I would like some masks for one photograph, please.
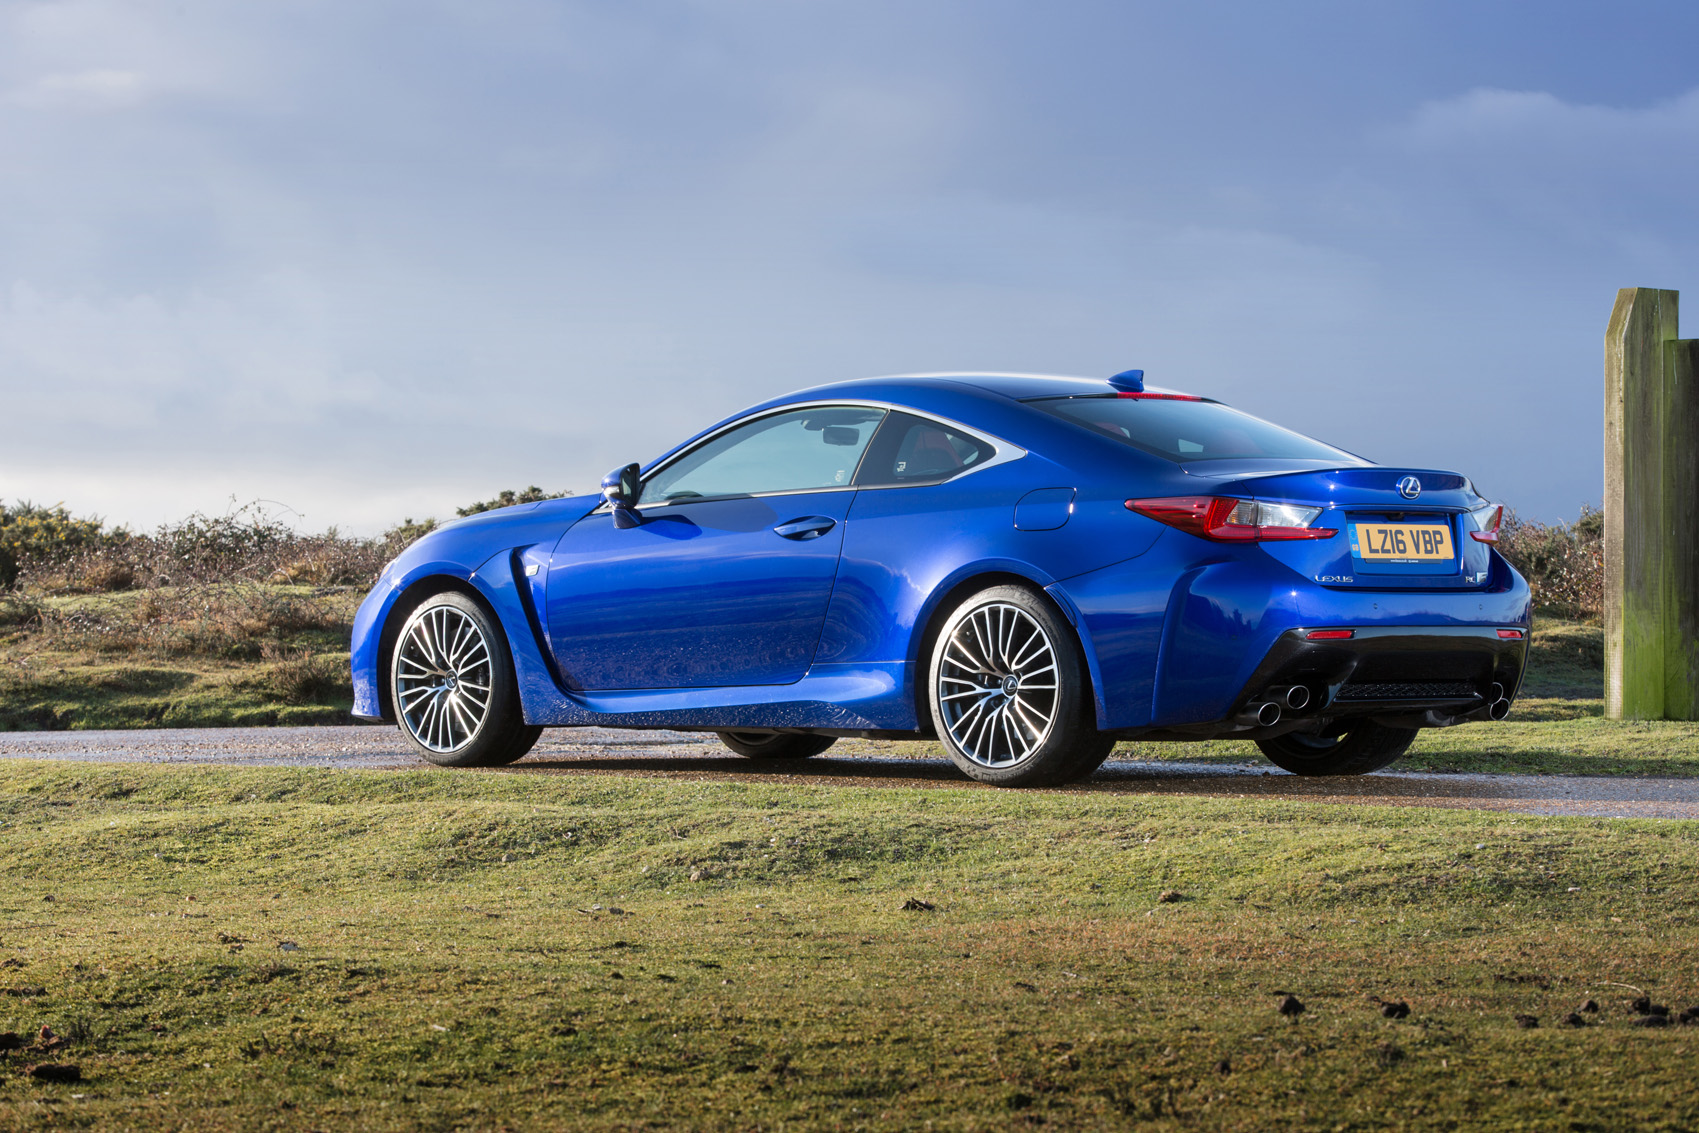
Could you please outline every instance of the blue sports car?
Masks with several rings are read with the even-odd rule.
[[[356,715],[395,722],[426,760],[449,766],[504,765],[525,755],[545,727],[600,726],[712,731],[734,752],[757,759],[812,757],[841,737],[936,738],[967,776],[1008,787],[1058,784],[1091,775],[1118,740],[1252,739],[1277,766],[1305,775],[1361,774],[1391,764],[1422,729],[1505,717],[1523,676],[1530,622],[1530,587],[1494,548],[1502,512],[1459,473],[1385,467],[1203,397],[1145,386],[1140,370],[1105,379],[998,374],[932,374],[844,382],[785,395],[717,424],[652,462],[611,472],[600,493],[507,508],[452,522],[419,540],[387,566],[357,615],[351,646]]]

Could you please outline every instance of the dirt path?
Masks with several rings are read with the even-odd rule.
[[[1677,819],[1699,819],[1699,779],[1678,779],[1442,774],[1388,771],[1358,778],[1304,779],[1259,763],[1232,765],[1123,760],[1107,763],[1093,779],[1069,791],[1232,797],[1286,797],[1318,802],[1505,810],[1534,814]],[[828,755],[798,764],[761,764],[730,755],[713,737],[685,733],[576,729],[550,731],[524,761],[497,773],[524,774],[590,773],[676,778],[763,778],[820,785],[899,786],[945,789],[986,789],[963,778],[946,759],[890,754],[914,747],[842,740]],[[294,766],[351,769],[416,769],[430,766],[407,749],[393,727],[338,727],[0,733],[0,758],[243,766]]]

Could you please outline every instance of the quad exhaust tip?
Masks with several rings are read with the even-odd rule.
[[[1303,709],[1310,702],[1310,691],[1306,686],[1296,685],[1291,687],[1270,689],[1265,695],[1269,699],[1247,705],[1237,719],[1240,723],[1262,727],[1270,727],[1279,723],[1283,714],[1283,707],[1295,711]]]
[[[1511,709],[1511,702],[1506,696],[1506,692],[1502,684],[1495,682],[1490,685],[1487,697],[1489,702],[1488,715],[1491,720],[1498,721],[1504,720],[1508,715]]]
[[[1234,722],[1243,726],[1270,727],[1280,722],[1282,712],[1280,704],[1272,700],[1249,703],[1234,717]]]

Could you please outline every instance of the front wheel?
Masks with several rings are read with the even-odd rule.
[[[1090,776],[1113,748],[1115,740],[1097,733],[1089,681],[1072,632],[1046,599],[1023,587],[1006,584],[989,588],[965,600],[947,619],[934,645],[929,670],[931,708],[937,732],[955,765],[975,781],[1015,787],[1057,785]]]
[[[424,599],[408,618],[397,639],[391,666],[391,688],[398,725],[413,747],[429,762],[450,767],[494,766],[512,763],[532,749],[543,729],[524,723],[511,660],[504,637],[493,619],[472,598],[457,592],[445,592]]]
[[[724,731],[716,734],[723,744],[737,754],[754,759],[804,759],[823,753],[835,743],[835,737],[805,734],[735,731]]]
[[[1294,774],[1306,776],[1361,775],[1387,767],[1398,759],[1409,747],[1417,735],[1417,729],[1391,728],[1365,720],[1352,725],[1337,737],[1324,737],[1293,733],[1256,741],[1263,753],[1276,765]]]

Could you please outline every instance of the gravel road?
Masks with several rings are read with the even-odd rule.
[[[1699,779],[1452,774],[1388,771],[1358,778],[1309,779],[1293,776],[1260,762],[1233,765],[1117,760],[1107,763],[1091,781],[1071,787],[1069,791],[1231,797],[1286,797],[1318,802],[1498,810],[1547,815],[1677,819],[1699,819]],[[890,754],[910,747],[842,740],[826,755],[800,763],[763,764],[733,756],[710,735],[595,729],[551,729],[527,758],[494,774],[607,774],[670,778],[762,778],[816,784],[988,790],[964,778],[946,759]],[[334,769],[421,769],[431,767],[409,750],[392,727],[335,726],[324,727],[0,733],[0,758],[236,766],[289,766]]]

